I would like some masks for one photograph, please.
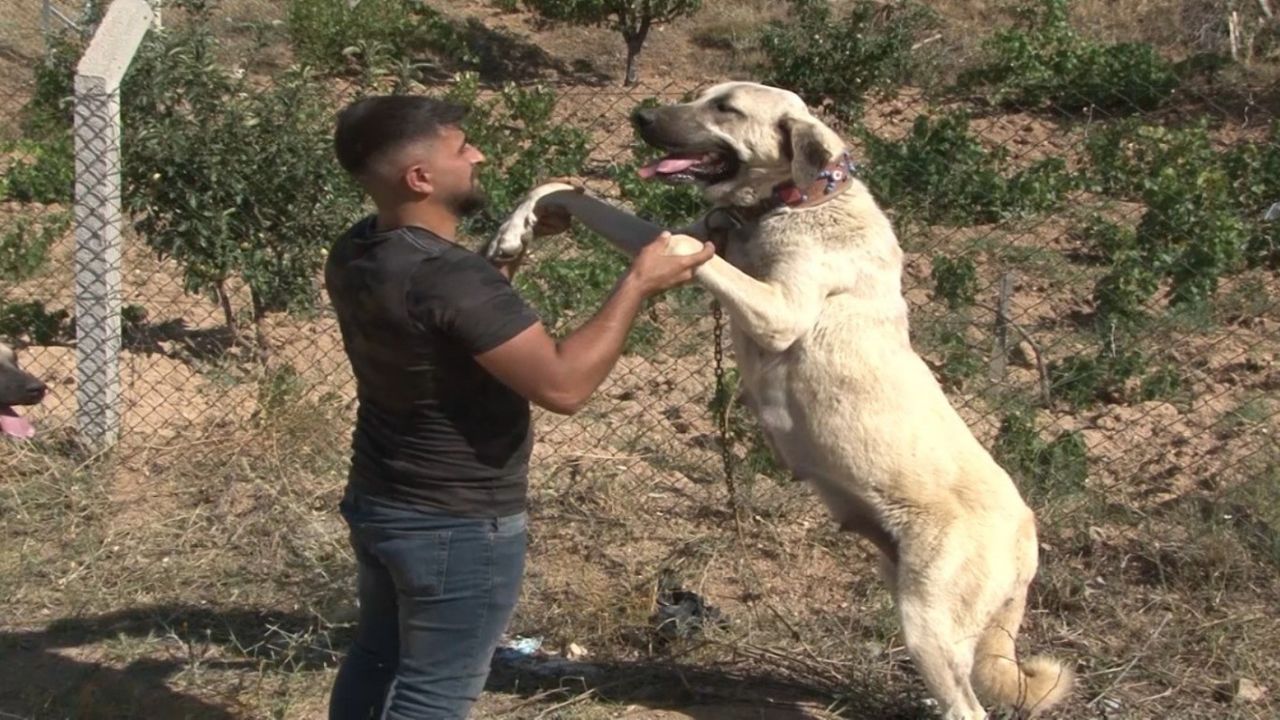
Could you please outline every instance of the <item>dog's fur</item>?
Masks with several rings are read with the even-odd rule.
[[[882,574],[899,608],[906,645],[946,720],[978,720],[987,716],[980,701],[1036,715],[1069,695],[1073,675],[1057,661],[1043,656],[1016,661],[1014,643],[1038,560],[1036,520],[1007,474],[970,432],[908,340],[908,308],[899,287],[903,257],[891,225],[863,184],[855,180],[845,191],[813,207],[775,209],[729,233],[724,259],[713,257],[695,275],[727,311],[745,395],[776,455],[798,478],[809,481],[842,527],[868,537],[883,553]],[[665,150],[730,153],[732,176],[703,180],[704,196],[715,206],[748,207],[767,198],[776,184],[789,180],[804,188],[845,146],[837,134],[812,115],[796,94],[750,83],[727,83],[711,88],[694,101],[639,112],[633,119],[644,140]],[[631,254],[660,230],[562,183],[535,188],[486,248],[492,258],[519,256],[538,213],[559,206]],[[673,253],[694,252],[698,243],[676,236]],[[706,217],[684,231],[705,238]]]
[[[4,430],[3,434],[9,434],[11,427],[26,432],[18,437],[29,437],[34,431],[27,422],[18,416],[11,406],[20,405],[34,405],[42,400],[47,390],[46,385],[39,379],[19,366],[16,354],[12,348],[0,341],[0,415],[6,418],[0,418],[0,425]]]

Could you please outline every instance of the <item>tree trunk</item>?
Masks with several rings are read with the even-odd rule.
[[[631,87],[638,83],[638,76],[637,61],[650,28],[650,21],[646,18],[641,20],[638,28],[623,33],[627,49],[626,66],[624,81],[624,86]]]
[[[259,299],[258,295],[251,287],[250,292],[253,311],[253,320],[255,328],[255,343],[259,362],[265,364],[269,358],[269,349],[264,327],[263,323],[265,316],[265,308]]]
[[[635,43],[628,40],[627,45],[626,68],[624,82],[624,86],[631,87],[636,85],[638,81],[637,64],[637,60],[640,50],[640,43]]]
[[[226,326],[232,338],[233,342],[238,342],[239,336],[238,328],[235,316],[225,284],[225,280],[220,280],[217,284],[215,289],[219,304],[222,309]]]

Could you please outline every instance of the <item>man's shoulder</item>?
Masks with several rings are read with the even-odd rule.
[[[505,276],[481,255],[476,252],[428,233],[414,235],[422,244],[424,250],[429,248],[430,252],[426,253],[415,269],[415,276],[425,279],[429,278],[443,280],[469,278],[473,280],[479,278],[490,279],[499,278],[505,280]]]

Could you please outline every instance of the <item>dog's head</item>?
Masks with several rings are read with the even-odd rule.
[[[691,102],[637,110],[631,119],[643,141],[664,151],[668,155],[640,169],[641,177],[672,183],[695,183],[702,187],[705,197],[715,205],[749,206],[769,197],[775,185],[790,180],[802,188],[812,182],[823,168],[845,149],[841,138],[812,114],[799,96],[786,90],[749,82],[730,82],[711,87]]]
[[[47,386],[37,378],[19,367],[16,355],[12,348],[0,342],[0,435],[26,439],[34,436],[34,429],[30,422],[18,415],[12,406],[37,404],[45,397]]]

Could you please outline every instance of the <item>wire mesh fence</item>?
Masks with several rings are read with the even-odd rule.
[[[1141,516],[1193,501],[1241,533],[1243,547],[1280,563],[1276,422],[1280,317],[1276,305],[1279,226],[1265,217],[1280,195],[1280,135],[1270,123],[1276,91],[1230,89],[1226,59],[1266,65],[1274,24],[1265,3],[1207,14],[1193,54],[1171,71],[1140,50],[1103,51],[1118,38],[1065,29],[1048,2],[1023,35],[1044,42],[1032,73],[995,49],[984,55],[945,25],[904,47],[939,56],[947,76],[971,67],[964,91],[936,96],[900,86],[854,111],[832,100],[819,109],[848,141],[869,189],[891,215],[907,258],[903,279],[914,343],[976,434],[1050,518],[1079,510],[1070,500],[1084,494]],[[350,98],[375,91],[443,94],[472,106],[468,132],[489,158],[483,176],[491,208],[463,226],[468,242],[482,243],[519,196],[540,178],[575,175],[591,190],[671,227],[694,218],[704,206],[692,189],[643,183],[635,170],[653,152],[638,145],[628,118],[638,106],[690,98],[711,81],[642,72],[640,84],[625,88],[476,21],[455,25],[425,5],[350,45],[324,36],[325,22],[354,21],[335,5],[299,3],[218,10],[165,9],[165,29],[149,32],[117,99],[123,116],[121,186],[127,219],[120,254],[119,398],[90,416],[119,415],[119,455],[151,472],[181,462],[237,463],[264,428],[289,427],[291,452],[316,457],[332,494],[339,485],[355,407],[354,386],[320,282],[325,248],[367,208],[330,158],[331,114]],[[657,566],[710,573],[722,596],[766,598],[761,617],[813,590],[788,588],[784,568],[802,556],[818,523],[812,501],[773,459],[748,413],[736,404],[731,348],[718,394],[709,297],[694,284],[660,297],[640,317],[617,368],[585,410],[571,418],[538,412],[533,505],[548,522],[545,543],[578,543],[580,567],[534,582],[525,624],[567,628],[576,573],[614,580],[623,596],[592,610],[592,622],[618,636],[645,622],[624,599]],[[29,416],[48,434],[77,430],[78,386],[99,374],[77,365],[78,332],[94,307],[75,308],[76,284],[102,279],[77,252],[72,190],[95,192],[73,151],[68,75],[87,37],[70,27],[42,35],[42,9],[30,6],[4,31],[9,53],[0,58],[1,194],[0,333],[53,391]],[[516,284],[556,333],[565,334],[600,306],[626,262],[602,241],[579,228],[537,243]],[[718,412],[727,412],[733,463],[751,518],[806,517],[802,530],[769,530],[783,551],[715,545],[730,538]],[[844,657],[847,633],[834,632],[808,649],[821,658]],[[403,51],[397,31],[446,48],[432,56]],[[1131,515],[1114,527],[1098,521],[1086,529],[1113,542],[1136,522]],[[58,15],[92,28],[94,9],[62,7]],[[792,78],[797,90],[829,94],[806,75]],[[1069,47],[1076,64],[1055,68],[1053,53]],[[1051,627],[1039,636],[1071,645],[1067,631]],[[721,555],[738,558],[732,569],[709,570]]]

